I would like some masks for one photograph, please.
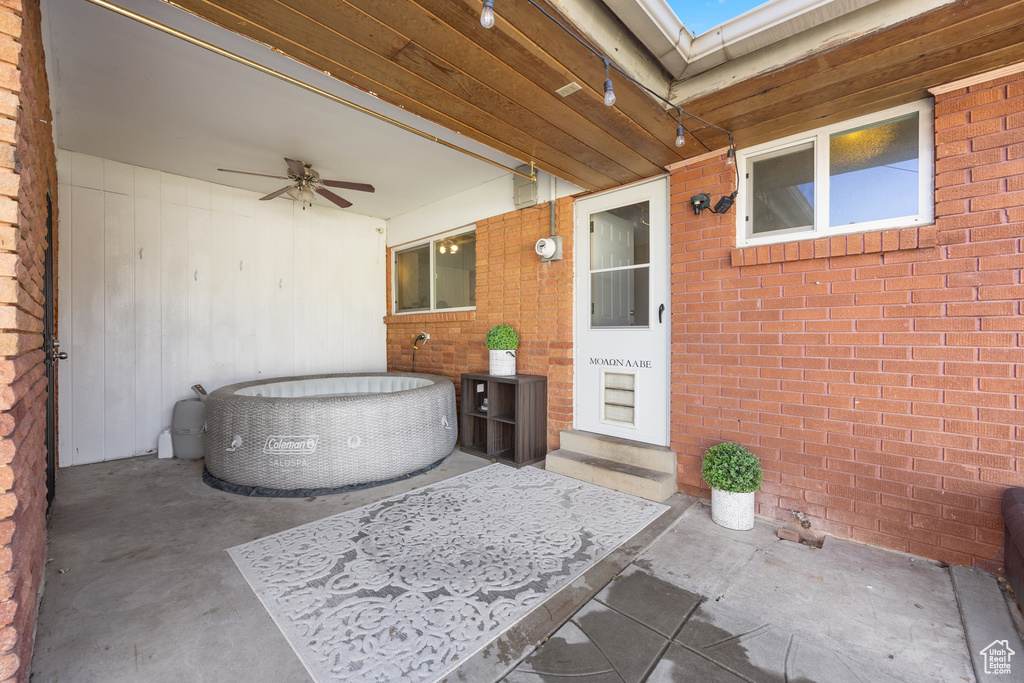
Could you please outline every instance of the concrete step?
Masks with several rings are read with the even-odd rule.
[[[669,448],[615,437],[606,436],[579,430],[563,430],[561,434],[561,447],[567,450],[616,461],[622,463],[675,475],[677,466],[675,453]]]
[[[675,474],[638,466],[583,453],[579,453],[562,448],[547,454],[545,466],[547,470],[654,501],[662,502],[677,492]]]

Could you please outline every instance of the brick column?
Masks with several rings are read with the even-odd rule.
[[[56,165],[40,26],[39,0],[0,0],[0,545],[0,680],[28,681],[38,601],[45,556],[46,457],[45,438],[47,388],[43,361],[44,267],[47,210],[46,195],[50,190],[56,212]]]

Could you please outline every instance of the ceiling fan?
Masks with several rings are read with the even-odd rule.
[[[288,168],[288,176],[273,175],[219,168],[219,171],[274,178],[293,181],[293,184],[282,188],[260,198],[261,201],[273,199],[286,194],[293,199],[302,202],[304,210],[307,205],[312,205],[315,192],[341,208],[351,207],[352,203],[322,186],[347,189],[371,193],[375,192],[375,188],[370,184],[333,180],[321,179],[319,173],[312,168],[311,164],[289,158],[285,158]]]

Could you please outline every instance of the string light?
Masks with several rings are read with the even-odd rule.
[[[604,104],[607,106],[614,106],[616,99],[609,71],[610,67],[610,63],[607,58],[603,58],[606,71],[606,79],[604,83]]]
[[[615,104],[616,98],[613,88],[612,82],[610,79],[605,81],[604,86],[604,104],[607,106],[612,106]]]
[[[649,88],[631,76],[618,66],[612,63],[609,58],[600,53],[534,0],[526,0],[535,8],[542,13],[603,62],[606,72],[606,77],[603,87],[605,105],[612,106],[616,103],[616,97],[610,75],[612,67],[628,80],[655,98],[676,111],[678,118],[678,124],[674,143],[676,147],[683,147],[686,142],[686,132],[682,124],[682,117],[685,115],[706,125],[728,135],[729,143],[726,159],[727,166],[735,168],[735,144],[731,132],[684,110]],[[494,9],[494,0],[482,0],[481,25],[485,28],[492,28],[495,20]],[[702,141],[695,137],[698,143],[710,151],[709,147]],[[455,252],[456,248],[452,243],[450,251]],[[737,187],[739,179],[737,169]]]
[[[480,19],[480,22],[483,28],[488,29],[493,27],[495,20],[493,5],[494,5],[494,0],[483,0],[483,6]]]

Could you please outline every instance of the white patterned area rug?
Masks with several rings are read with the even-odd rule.
[[[443,677],[668,509],[663,505],[531,467],[517,469],[497,464],[229,549],[231,556],[315,681],[375,682],[390,681],[431,682]]]

